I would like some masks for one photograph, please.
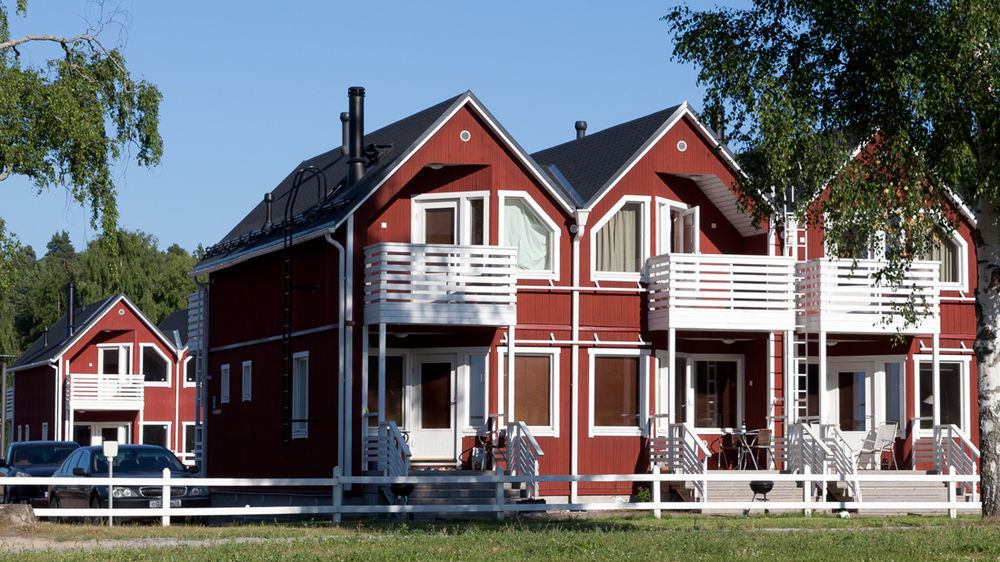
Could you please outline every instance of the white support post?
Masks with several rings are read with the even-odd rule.
[[[499,522],[504,520],[504,505],[505,501],[504,494],[504,484],[502,480],[503,472],[502,468],[497,464],[494,468],[495,475],[497,476],[497,481],[495,489],[495,501],[497,508],[496,518]]]
[[[171,487],[170,483],[171,473],[168,468],[163,468],[162,473],[163,482],[161,496],[161,506],[162,510],[161,521],[162,527],[170,526],[171,522],[170,517],[171,491]]]
[[[950,518],[954,519],[957,518],[957,510],[954,506],[957,500],[956,486],[957,482],[947,482],[948,490],[948,494],[947,494],[949,505],[948,513]],[[945,474],[953,474],[956,472],[953,466],[948,465],[943,472]]]
[[[796,395],[794,365],[795,367],[794,355],[796,351],[793,331],[788,330],[783,332],[782,345],[783,369],[783,387],[782,391],[783,399],[782,407],[784,416],[784,421],[782,430],[785,437],[788,437],[789,429],[790,424],[796,422]]]
[[[684,392],[685,400],[685,404],[687,400],[687,388],[677,389],[675,383],[678,375],[675,373],[676,357],[676,329],[671,326],[668,330],[667,351],[668,355],[667,360],[667,384],[668,388],[673,387],[673,393]],[[667,421],[677,423],[685,423],[687,419],[679,419],[680,412],[674,412],[673,404],[666,404],[667,411],[671,412],[671,416]]]
[[[826,404],[827,384],[827,334],[825,330],[819,330],[818,351],[819,370],[817,395],[819,412],[818,413],[820,422],[825,423],[830,419]]]
[[[368,406],[370,397],[368,393],[369,383],[369,347],[370,343],[369,324],[364,324],[361,336],[362,340],[361,374],[362,380],[361,388],[362,400],[360,408],[364,415],[362,417],[362,443],[365,443],[370,434],[370,421]]]
[[[659,519],[663,516],[660,508],[661,492],[661,481],[657,478],[652,481],[652,491],[653,513],[655,518]],[[654,463],[652,467],[652,474],[654,477],[658,477],[660,473],[660,469],[659,465]]]
[[[378,415],[377,419],[380,426],[385,420],[385,397],[386,393],[385,384],[386,352],[386,325],[383,321],[379,323],[378,346]]]
[[[338,466],[333,468],[332,481],[332,507],[333,511],[332,516],[332,524],[339,526],[341,523],[342,513],[341,515],[342,499],[341,472],[341,468]]]
[[[506,378],[507,386],[504,390],[504,394],[507,402],[505,411],[507,422],[517,421],[514,417],[514,397],[513,395],[515,371],[515,325],[510,325],[508,329],[507,364],[507,376]]]
[[[939,334],[935,332],[932,336],[932,386],[933,400],[932,404],[933,420],[931,425],[938,425],[941,419],[940,412],[940,355]],[[915,376],[919,376],[918,372]]]
[[[811,502],[812,482],[808,480],[803,482],[803,502]],[[807,475],[811,474],[811,466],[808,464],[804,464],[803,469],[803,474]],[[808,516],[812,515],[812,509],[807,508],[803,510],[803,515]]]

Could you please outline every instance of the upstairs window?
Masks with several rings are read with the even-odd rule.
[[[98,374],[127,374],[131,371],[130,366],[131,361],[130,354],[130,346],[124,345],[101,345],[98,351],[99,353]]]
[[[454,245],[482,245],[487,243],[487,219],[488,213],[486,192],[470,192],[466,193],[428,194],[415,197],[413,202],[411,239],[416,243]]]
[[[610,279],[636,279],[643,271],[646,258],[649,254],[649,227],[647,219],[647,198],[623,198],[602,220],[595,224],[592,240],[592,261],[596,277]]]
[[[557,278],[556,267],[558,260],[558,244],[559,228],[527,194],[522,192],[501,192],[501,245],[517,248],[516,266],[522,272],[519,276],[527,278]]]
[[[967,290],[965,281],[967,265],[967,247],[964,241],[956,234],[942,234],[937,236],[933,245],[920,259],[940,262],[940,275],[939,280],[945,288],[959,290]]]
[[[169,378],[170,366],[169,360],[160,351],[155,345],[142,344],[141,347],[141,369],[146,383],[152,383],[155,385],[169,386],[170,382]]]

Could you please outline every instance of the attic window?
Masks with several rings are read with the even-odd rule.
[[[648,237],[648,226],[646,218],[646,199],[624,198],[596,225],[593,233],[594,261],[596,272],[607,274],[624,274],[634,276],[642,271],[648,252],[646,241]]]
[[[145,383],[159,383],[168,384],[169,362],[163,355],[155,345],[142,345],[141,365]]]

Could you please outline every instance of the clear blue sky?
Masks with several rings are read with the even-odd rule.
[[[700,110],[703,91],[695,85],[695,69],[672,62],[667,25],[658,20],[675,2],[520,1],[486,2],[388,0],[382,2],[354,1],[236,2],[107,0],[105,10],[119,5],[127,13],[125,29],[105,28],[103,38],[112,45],[121,36],[130,71],[158,85],[163,94],[160,127],[166,145],[162,165],[148,171],[132,162],[117,168],[121,227],[153,234],[163,249],[175,242],[188,250],[217,243],[262,197],[301,161],[340,144],[339,113],[347,108],[346,89],[354,84],[366,87],[366,127],[370,131],[469,89],[473,91],[529,153],[572,139],[576,120],[587,120],[590,133],[688,100]],[[1,183],[3,197],[0,212],[10,229],[41,256],[53,232],[67,230],[78,250],[98,234],[89,226],[89,215],[60,188],[39,196],[25,179],[13,177]],[[98,17],[92,2],[32,0],[27,19],[11,14],[12,36],[34,33],[76,35]],[[21,51],[24,60],[40,60],[54,51],[35,46]],[[692,6],[708,8],[716,3],[690,2]],[[728,0],[723,5],[746,5],[746,1]]]

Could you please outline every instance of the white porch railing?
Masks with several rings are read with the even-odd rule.
[[[526,425],[523,421],[517,421],[508,424],[507,429],[508,436],[507,455],[507,474],[533,477],[540,475],[539,468],[539,457],[545,455]],[[529,497],[535,499],[539,498],[539,490],[538,481],[529,483]]]
[[[700,476],[708,473],[707,462],[712,453],[691,426],[686,423],[667,423],[665,415],[655,415],[650,417],[647,428],[647,432],[649,444],[650,464],[655,473],[664,470],[677,474]],[[699,478],[691,481],[695,501],[704,501],[707,496],[706,482]]]
[[[792,257],[715,254],[695,254],[673,253],[653,257],[648,260],[649,284],[649,326],[650,330],[685,329],[720,330],[781,331],[794,329],[795,283],[795,263]]]
[[[975,484],[978,480],[978,460],[980,456],[980,451],[957,426],[951,424],[934,426],[932,435],[918,438],[914,443],[914,461],[919,462],[932,462],[935,470],[941,473],[969,476],[970,480],[960,482],[960,486],[965,493],[973,494],[977,492]]]
[[[825,475],[829,473],[830,460],[834,455],[821,437],[816,434],[812,427],[804,423],[795,423],[790,425],[787,440],[788,470],[797,474]],[[817,493],[822,497],[826,497],[826,480],[812,481]]]
[[[71,374],[67,376],[66,396],[72,409],[101,410],[135,410],[142,409],[144,405],[144,375],[108,375],[86,374]]]
[[[821,437],[832,454],[828,465],[833,472],[844,476],[848,495],[857,500],[861,499],[861,491],[857,480],[850,479],[858,473],[857,454],[847,441],[839,428],[837,424],[820,424]]]
[[[797,263],[800,325],[808,332],[815,333],[820,331],[846,333],[885,333],[928,334],[940,332],[938,279],[940,266],[939,262],[923,261],[913,262],[900,287],[892,287],[878,281],[876,275],[886,264],[879,260],[858,260],[855,267],[853,260],[823,258]],[[915,324],[906,325],[900,308],[912,299],[917,317]]]
[[[510,325],[516,321],[516,248],[484,246],[435,245],[396,243],[380,243],[365,247],[365,318],[368,323],[426,324]]]
[[[387,476],[404,476],[409,474],[411,459],[411,452],[403,434],[394,421],[382,422],[378,427],[377,435],[368,437],[366,441],[366,459],[369,469],[378,471]]]

